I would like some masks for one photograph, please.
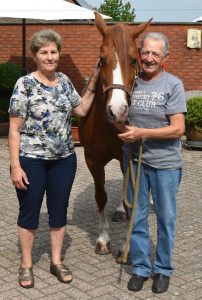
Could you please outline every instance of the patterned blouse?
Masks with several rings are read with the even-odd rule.
[[[71,133],[71,119],[72,109],[78,106],[81,102],[81,98],[75,89],[68,77],[62,73],[57,73],[58,83],[56,87],[50,87],[40,82],[31,74],[21,77],[17,82],[14,88],[10,101],[9,113],[16,116],[23,118],[25,122],[21,130],[20,149],[20,156],[52,160],[63,158],[67,157],[74,152],[74,145]]]

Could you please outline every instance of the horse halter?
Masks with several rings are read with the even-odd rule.
[[[135,78],[132,86],[131,91],[125,86],[121,84],[112,84],[106,87],[104,87],[103,81],[100,73],[100,78],[102,83],[103,91],[104,96],[106,97],[106,95],[110,90],[117,89],[123,90],[126,94],[127,96],[127,100],[129,107],[131,104],[131,99],[132,93],[136,85],[136,78],[138,77],[139,71],[139,64],[137,61],[135,68]],[[99,60],[99,64],[98,66],[100,70],[101,64],[101,63]]]
[[[123,85],[119,84],[110,84],[112,85],[107,86],[109,87],[103,88],[103,93],[105,94],[109,91],[115,89],[120,89],[124,91],[129,97],[131,97],[131,93],[128,89],[128,88]]]

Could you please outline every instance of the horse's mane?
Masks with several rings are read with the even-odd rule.
[[[113,43],[117,53],[120,63],[122,67],[122,74],[123,78],[127,78],[128,70],[128,62],[129,58],[128,53],[129,53],[128,49],[127,34],[127,29],[125,25],[121,23],[119,23],[112,27],[112,35]]]

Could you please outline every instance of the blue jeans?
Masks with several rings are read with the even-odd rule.
[[[151,191],[154,203],[157,220],[157,238],[156,253],[153,268],[154,274],[160,273],[169,276],[173,273],[172,260],[172,253],[174,244],[176,224],[176,196],[181,179],[182,169],[172,170],[156,169],[142,164],[136,211],[135,214],[133,230],[131,235],[130,248],[130,257],[133,268],[133,273],[146,277],[150,275],[152,269],[150,257],[151,253],[151,248],[148,217],[150,209],[149,193]],[[130,181],[129,188],[129,192],[128,194],[129,202],[133,202],[133,196],[134,192],[132,183]],[[137,163],[133,162],[135,175],[136,175],[137,169]],[[126,170],[127,161],[124,161],[124,169]],[[129,216],[131,212],[129,208]]]

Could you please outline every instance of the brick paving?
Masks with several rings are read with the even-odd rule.
[[[112,255],[101,256],[94,253],[94,247],[98,232],[98,222],[97,211],[94,198],[94,187],[92,178],[85,164],[82,147],[76,147],[78,159],[78,169],[71,196],[70,205],[68,211],[68,222],[63,251],[64,262],[69,265],[73,272],[74,280],[69,286],[58,282],[56,278],[49,273],[50,247],[48,233],[46,206],[44,202],[41,213],[40,226],[38,231],[33,253],[34,261],[35,287],[28,290],[19,287],[17,280],[17,272],[21,256],[18,245],[16,230],[16,222],[18,207],[15,192],[9,177],[9,160],[7,142],[7,138],[0,138],[0,201],[1,205],[0,218],[0,299],[14,299],[18,300],[31,299],[69,299],[80,299],[84,300],[93,299],[106,300],[125,299],[172,299],[187,300],[202,299],[202,165],[202,151],[183,149],[184,171],[182,182],[178,196],[178,213],[176,243],[174,253],[174,261],[175,271],[171,279],[171,283],[168,291],[160,296],[151,292],[151,278],[146,282],[142,291],[136,293],[127,291],[127,283],[130,277],[131,267],[126,265],[116,265],[114,258],[117,253],[120,240],[124,235],[124,224],[111,223],[111,218],[115,209],[119,202],[122,186],[122,179],[117,160],[110,162],[106,168],[106,188],[109,198],[106,212],[109,223],[112,242]],[[154,214],[150,214],[151,234],[153,249],[156,241],[156,223]]]

